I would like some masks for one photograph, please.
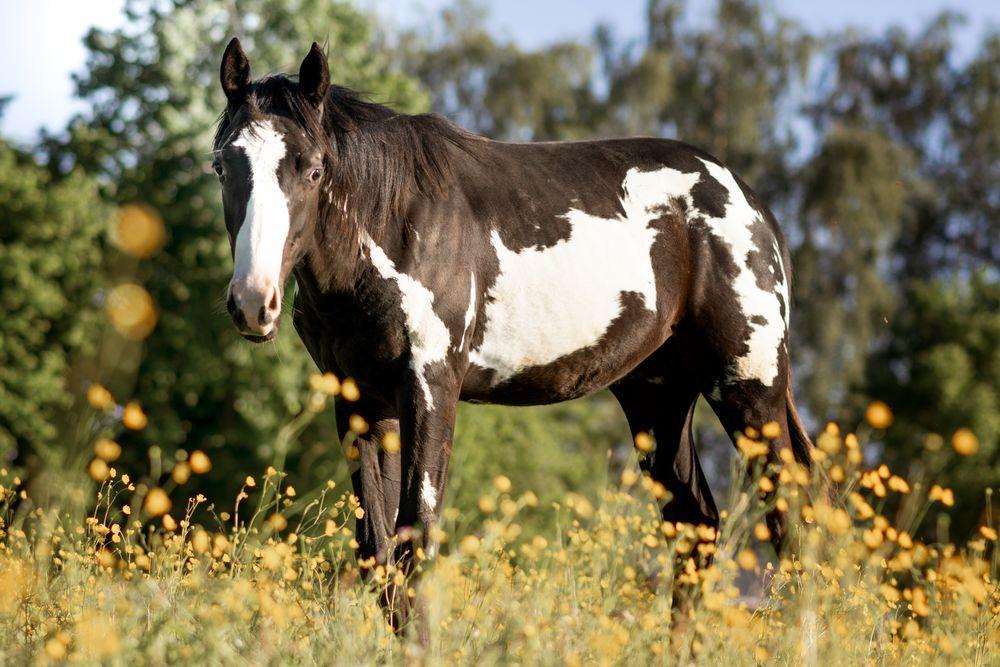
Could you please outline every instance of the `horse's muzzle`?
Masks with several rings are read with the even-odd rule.
[[[273,339],[277,332],[281,306],[281,293],[275,285],[269,285],[262,289],[249,288],[244,284],[234,282],[230,287],[227,302],[227,309],[237,329],[242,337],[252,342],[259,343]]]

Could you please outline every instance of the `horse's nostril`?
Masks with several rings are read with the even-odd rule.
[[[242,329],[246,326],[246,321],[245,316],[234,294],[230,293],[227,299],[227,309],[230,316],[237,328]]]
[[[258,321],[260,325],[265,326],[273,322],[277,317],[280,310],[280,298],[278,289],[272,286],[269,291],[265,300],[258,313]]]
[[[244,314],[242,310],[237,309],[231,312],[231,317],[235,325],[238,329],[242,330],[246,328],[246,319]]]

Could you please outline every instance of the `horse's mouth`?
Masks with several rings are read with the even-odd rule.
[[[238,331],[239,335],[246,340],[256,344],[259,344],[267,342],[275,338],[277,334],[277,327],[273,327],[268,333],[262,335]]]

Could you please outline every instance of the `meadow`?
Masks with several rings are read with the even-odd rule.
[[[210,457],[198,450],[148,472],[116,468],[121,446],[108,438],[95,439],[91,461],[63,484],[85,496],[55,507],[32,502],[30,482],[0,469],[3,517],[0,545],[0,659],[6,664],[121,664],[191,662],[223,664],[637,664],[664,662],[732,664],[996,664],[1000,632],[997,537],[993,516],[967,543],[923,542],[919,529],[955,503],[952,489],[922,482],[912,484],[885,467],[864,465],[862,438],[831,423],[819,434],[812,473],[786,456],[777,467],[763,465],[776,424],[742,435],[734,485],[719,529],[660,521],[658,507],[670,492],[638,472],[635,461],[596,499],[573,493],[544,507],[532,489],[521,489],[505,475],[494,478],[474,507],[449,507],[430,538],[441,550],[433,559],[419,550],[417,570],[408,577],[391,565],[356,562],[353,521],[364,513],[351,493],[331,480],[316,489],[297,489],[294,480],[272,467],[244,479],[238,496],[226,502],[184,492],[191,477],[213,474]],[[408,631],[393,635],[374,592],[390,581],[405,588],[421,610]],[[126,429],[142,430],[149,418],[136,403],[121,405],[101,385],[92,385],[87,395],[89,417],[121,420]],[[315,374],[308,382],[306,408],[288,423],[285,436],[325,409],[335,393],[357,398],[350,383]],[[773,506],[783,513],[791,529],[786,550],[775,558],[763,516]],[[873,403],[858,431],[872,434],[892,422],[889,406]],[[961,432],[951,441],[957,455],[974,452],[975,436]],[[552,531],[525,531],[542,514]],[[350,433],[343,447],[351,455]]]
[[[453,2],[406,28],[347,0],[238,0],[126,1],[119,27],[87,28],[64,125],[19,140],[0,132],[0,637],[0,664],[533,664],[1000,665],[1000,558],[997,547],[1000,465],[1000,207],[1000,30],[961,19],[953,2],[914,24],[910,5],[889,8],[907,21],[855,27],[797,21],[784,2],[647,0],[641,37],[596,24],[591,35],[556,35],[532,47],[493,30],[488,3]],[[352,495],[346,463],[358,450],[336,433],[333,405],[359,398],[352,379],[320,375],[289,324],[271,344],[252,347],[236,335],[222,295],[234,269],[210,150],[215,125],[227,102],[218,84],[220,56],[234,33],[253,48],[255,74],[294,71],[313,39],[328,45],[333,79],[406,113],[433,111],[494,140],[541,141],[636,135],[678,137],[727,162],[773,209],[792,248],[796,395],[814,424],[814,465],[808,470],[791,459],[765,465],[776,424],[742,433],[736,454],[706,408],[694,416],[699,451],[724,513],[720,529],[662,522],[659,507],[671,494],[639,472],[652,441],[629,442],[622,412],[610,396],[536,409],[461,406],[443,519],[409,577],[393,565],[357,561],[355,523],[364,512]],[[411,595],[420,613],[403,634],[393,634],[377,597],[388,583]],[[790,528],[785,550],[776,555],[764,515],[780,511]],[[60,37],[46,16],[36,39],[40,58]],[[0,115],[21,103],[2,89]]]

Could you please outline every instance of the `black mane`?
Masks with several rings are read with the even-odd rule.
[[[482,138],[463,130],[436,114],[405,114],[366,99],[356,91],[340,86],[332,86],[325,98],[322,113],[305,99],[296,80],[284,75],[273,75],[252,83],[245,105],[251,119],[267,114],[287,117],[300,125],[313,142],[324,150],[328,164],[316,229],[316,241],[332,256],[340,256],[344,261],[324,264],[323,275],[317,275],[321,283],[348,285],[354,279],[364,232],[379,243],[393,223],[406,224],[405,214],[412,197],[416,195],[431,197],[442,191],[452,175],[452,160],[455,148],[474,155]],[[229,135],[231,123],[239,110],[228,109],[219,117],[213,148],[218,149]],[[353,253],[345,258],[345,250]]]

